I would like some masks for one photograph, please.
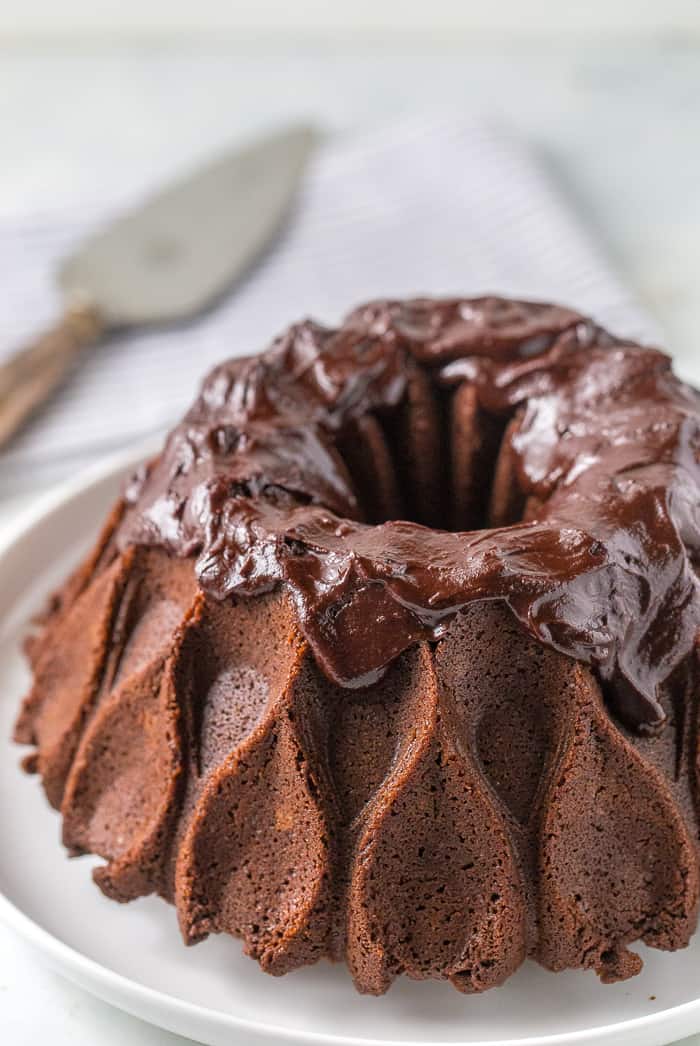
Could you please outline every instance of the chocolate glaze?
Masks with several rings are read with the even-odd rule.
[[[301,627],[326,675],[346,688],[375,682],[393,659],[419,639],[439,640],[454,614],[476,600],[503,600],[528,631],[542,642],[595,667],[619,718],[642,733],[657,730],[665,720],[659,693],[675,668],[693,654],[700,626],[700,598],[693,563],[700,554],[700,396],[672,375],[669,358],[659,351],[619,340],[570,309],[492,298],[377,302],[354,311],[337,331],[307,321],[292,327],[262,355],[226,362],[210,373],[194,406],[168,438],[162,456],[135,476],[126,490],[127,511],[117,536],[118,545],[160,545],[179,556],[195,556],[200,585],[218,599],[287,586],[295,603]],[[373,527],[362,522],[352,479],[335,445],[339,435],[357,416],[390,411],[402,403],[411,359],[425,367],[438,388],[472,382],[484,411],[520,419],[508,430],[521,492],[539,505],[536,521],[454,534],[395,519]]]

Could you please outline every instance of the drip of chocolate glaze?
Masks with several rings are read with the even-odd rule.
[[[375,302],[354,311],[337,331],[306,321],[289,329],[263,355],[226,362],[210,374],[196,403],[169,437],[162,456],[135,476],[126,492],[128,508],[118,534],[118,545],[157,544],[180,556],[194,556],[201,586],[219,600],[233,593],[255,594],[284,583],[295,600],[301,627],[325,673],[340,686],[361,687],[374,682],[397,655],[418,640],[439,640],[453,615],[472,601],[502,599],[530,633],[549,645],[596,668],[616,715],[639,732],[654,732],[664,723],[659,691],[678,665],[693,655],[700,627],[700,601],[694,565],[700,554],[700,396],[672,375],[669,359],[659,351],[618,340],[581,315],[560,307],[492,298]],[[521,417],[511,436],[521,491],[541,501],[536,521],[463,534],[433,530],[402,520],[371,527],[361,522],[352,480],[335,446],[336,435],[354,418],[370,411],[389,411],[402,402],[411,357],[427,369],[438,386],[473,383],[483,410]]]

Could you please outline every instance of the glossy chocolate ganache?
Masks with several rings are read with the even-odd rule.
[[[536,639],[595,668],[614,713],[627,725],[643,733],[657,731],[664,722],[661,694],[676,669],[693,655],[700,625],[700,601],[694,565],[700,552],[700,396],[674,376],[663,352],[616,338],[573,310],[490,297],[476,299],[378,301],[353,311],[338,330],[308,320],[290,328],[264,354],[226,362],[210,373],[194,406],[171,434],[161,458],[137,473],[126,491],[127,510],[117,534],[118,545],[160,545],[178,556],[195,556],[200,587],[218,599],[288,586],[304,633],[322,670],[336,683],[353,689],[375,682],[400,653],[420,640],[439,640],[455,613],[474,601],[501,600]],[[387,469],[384,484],[377,420],[391,433],[396,456],[409,478],[419,476],[421,496],[404,505]],[[360,440],[370,445],[377,434],[370,477],[354,459]],[[463,463],[483,472],[467,491],[459,485]],[[488,448],[501,446],[496,474]]]

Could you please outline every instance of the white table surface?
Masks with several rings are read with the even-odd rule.
[[[98,197],[102,178],[113,182],[116,170],[126,188],[143,189],[143,175],[155,182],[175,165],[194,158],[243,132],[294,116],[311,115],[334,130],[373,124],[417,107],[448,106],[495,114],[514,124],[538,146],[578,208],[607,245],[618,266],[663,327],[682,374],[700,378],[700,348],[696,344],[700,316],[700,50],[679,39],[636,47],[528,43],[525,49],[490,50],[484,46],[409,55],[377,50],[352,55],[339,45],[333,55],[302,47],[270,53],[259,47],[216,49],[131,48],[10,50],[0,51],[0,213],[10,214]],[[50,1040],[53,1046],[172,1045],[185,1040],[145,1025],[102,1004],[43,969],[14,937],[0,929],[0,1041],[12,1046]],[[4,501],[0,491],[0,536],[37,494]]]

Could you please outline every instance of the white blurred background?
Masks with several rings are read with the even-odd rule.
[[[539,151],[663,327],[676,351],[690,353],[699,315],[695,303],[700,257],[700,5],[698,0],[591,0],[583,4],[552,0],[505,0],[473,3],[468,0],[355,0],[351,5],[308,0],[14,0],[0,0],[0,215],[56,208],[113,193],[116,182],[126,197],[243,133],[302,115],[335,130],[370,128],[415,111],[449,107],[498,118],[517,128]]]
[[[585,4],[546,0],[500,0],[488,3],[465,0],[434,0],[429,4],[415,0],[356,0],[351,4],[336,4],[321,0],[299,0],[292,4],[279,0],[151,0],[140,4],[130,0],[35,0],[3,0],[2,27],[7,36],[44,38],[105,37],[171,39],[183,36],[221,41],[221,34],[260,33],[284,38],[289,34],[305,33],[317,40],[341,33],[347,39],[364,42],[370,34],[390,42],[415,34],[456,43],[455,36],[473,32],[497,34],[500,39],[528,36],[534,38],[562,33],[579,38],[582,31],[598,41],[605,34],[622,34],[628,38],[665,33],[698,33],[698,4],[693,0],[589,0]]]

